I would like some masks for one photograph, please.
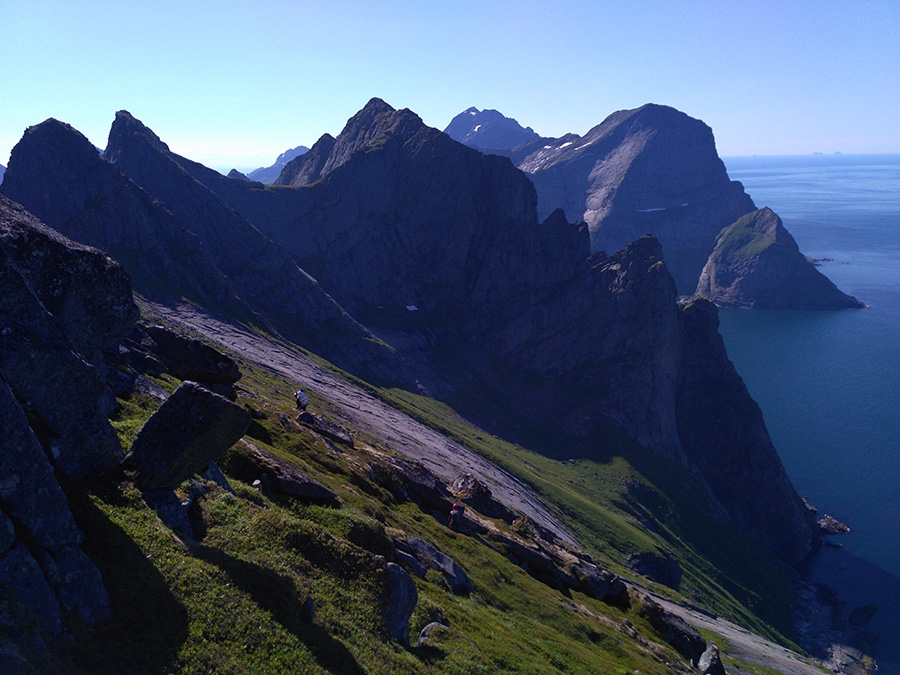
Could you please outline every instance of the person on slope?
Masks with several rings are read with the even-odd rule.
[[[462,509],[457,503],[453,503],[449,516],[448,521],[448,527],[454,530],[458,529],[461,523],[462,517]]]
[[[302,388],[297,390],[294,394],[295,399],[297,408],[300,412],[305,412],[309,402],[307,396]]]

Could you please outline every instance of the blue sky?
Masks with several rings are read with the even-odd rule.
[[[496,109],[547,136],[586,132],[613,111],[652,102],[674,106],[712,126],[720,155],[900,152],[900,4],[897,0],[669,1],[414,2],[401,0],[316,2],[271,0],[246,1],[0,0],[0,164],[28,126],[52,117],[68,122],[103,148],[116,110],[127,109],[153,129],[174,151],[216,168],[251,168],[271,164],[281,151],[300,144],[311,145],[324,132],[335,134],[373,95],[419,114],[427,124],[443,129],[454,115],[471,106]]]

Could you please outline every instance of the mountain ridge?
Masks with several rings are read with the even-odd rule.
[[[617,250],[627,242],[649,232],[662,242],[667,265],[675,278],[681,295],[707,295],[717,302],[729,303],[724,293],[710,290],[708,279],[700,279],[708,262],[729,270],[748,269],[738,261],[726,261],[723,250],[714,251],[720,233],[757,208],[738,181],[731,181],[716,151],[713,132],[706,124],[668,106],[648,104],[635,109],[616,111],[582,137],[572,133],[558,139],[539,138],[517,146],[491,151],[506,155],[534,181],[539,197],[539,213],[546,214],[558,207],[588,223],[593,250]],[[778,289],[778,300],[757,281],[739,282],[743,289],[740,307],[777,305],[784,309],[843,309],[863,306],[857,300],[838,291],[811,265],[795,257],[791,259],[768,256],[772,266],[780,259],[784,269],[769,268],[783,280]],[[766,298],[751,298],[751,292],[766,293]],[[455,135],[465,137],[464,129],[458,129]],[[453,120],[464,120],[463,114]]]

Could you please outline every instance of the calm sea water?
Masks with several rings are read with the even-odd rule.
[[[870,305],[869,309],[833,312],[720,311],[721,329],[730,356],[763,411],[770,434],[798,491],[821,510],[848,524],[853,532],[833,540],[844,545],[841,551],[825,549],[811,569],[812,578],[840,589],[847,602],[847,610],[874,601],[879,609],[868,628],[879,634],[878,655],[882,673],[900,673],[900,155],[816,155],[799,157],[748,157],[724,159],[731,179],[740,180],[759,208],[767,205],[779,214],[806,256],[823,260],[819,268],[841,289]]]

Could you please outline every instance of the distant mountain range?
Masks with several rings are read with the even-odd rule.
[[[309,148],[305,146],[299,146],[294,148],[287,150],[279,155],[274,164],[270,166],[256,169],[246,174],[247,179],[258,181],[266,184],[270,184],[274,183],[287,163],[296,157],[308,152]]]
[[[722,250],[710,260],[720,232],[757,208],[740,183],[730,180],[715,147],[712,130],[702,122],[670,107],[648,104],[637,109],[615,112],[583,136],[569,134],[559,138],[536,138],[515,144],[531,132],[512,119],[499,120],[497,111],[478,112],[474,107],[456,116],[444,132],[464,144],[476,147],[487,136],[493,152],[507,156],[532,179],[538,194],[538,216],[542,218],[561,207],[569,217],[585,221],[590,232],[592,251],[615,251],[646,233],[661,241],[665,261],[682,295],[695,295],[702,271],[709,265],[701,293],[721,305],[734,305],[739,294],[739,306],[790,309],[839,309],[865,306],[839,290],[783,238],[757,237],[755,253],[762,253],[763,244],[776,247],[764,259],[781,261],[775,278],[757,254],[738,263],[726,261]],[[716,266],[730,265],[731,274],[715,275]],[[490,134],[490,128],[509,130],[503,136]],[[737,295],[731,285],[738,282],[745,290]],[[503,137],[511,140],[506,145],[497,145]]]
[[[0,165],[0,182],[2,182],[3,176],[5,172],[6,168],[2,165]]]

